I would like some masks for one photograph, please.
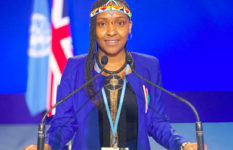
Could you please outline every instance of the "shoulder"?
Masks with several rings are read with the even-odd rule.
[[[80,64],[85,63],[85,62],[87,55],[88,54],[81,54],[83,55],[79,55],[71,57],[68,59],[68,63],[76,64]]]
[[[76,68],[79,67],[77,68],[84,67],[85,66],[85,62],[86,60],[87,54],[84,54],[75,56],[69,58],[67,64],[66,63],[66,68]]]
[[[142,67],[149,68],[153,66],[158,66],[159,62],[159,60],[155,57],[151,55],[144,54],[142,53],[133,52],[131,53],[133,58],[133,59],[135,63],[135,65],[138,65]]]
[[[70,77],[83,71],[84,73],[85,67],[85,62],[87,54],[81,54],[83,55],[79,55],[68,58],[68,60],[62,75],[64,79],[66,77],[70,78]]]

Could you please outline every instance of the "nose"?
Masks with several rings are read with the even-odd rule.
[[[113,36],[117,34],[116,28],[114,24],[114,23],[111,22],[108,27],[107,35],[109,36]]]

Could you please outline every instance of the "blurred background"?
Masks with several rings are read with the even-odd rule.
[[[127,49],[130,51],[143,53],[155,56],[159,59],[162,76],[163,87],[187,99],[196,107],[205,126],[205,131],[208,136],[216,139],[206,138],[211,150],[223,149],[230,150],[227,146],[233,147],[232,141],[233,136],[229,134],[233,129],[233,31],[233,0],[198,0],[194,1],[172,0],[127,0],[132,13],[133,28],[132,29],[132,39],[127,42]],[[32,116],[27,107],[25,100],[25,95],[27,87],[28,75],[28,62],[29,58],[28,54],[29,44],[31,17],[33,10],[33,0],[10,0],[0,2],[1,13],[0,34],[1,48],[0,62],[1,66],[0,81],[0,146],[4,145],[1,141],[12,139],[4,137],[8,134],[14,137],[14,133],[10,133],[10,131],[22,131],[26,132],[29,128],[35,129],[34,125],[37,125],[40,121],[42,113]],[[67,10],[70,19],[70,23],[73,49],[74,55],[84,54],[88,52],[89,42],[89,26],[90,20],[89,16],[94,0],[66,0]],[[167,95],[163,94],[167,107],[167,113],[172,123],[178,128],[180,132],[190,137],[190,139],[195,140],[193,122],[195,122],[195,118],[191,110],[182,103]],[[21,143],[17,140],[18,145],[13,148],[17,149],[26,142],[21,140]],[[51,7],[51,1],[48,0],[48,11]],[[4,150],[11,150],[7,145]],[[183,126],[187,124],[187,128]],[[36,137],[36,130],[34,134]]]

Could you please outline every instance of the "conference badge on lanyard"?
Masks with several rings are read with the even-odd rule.
[[[148,91],[148,88],[144,85],[142,86],[143,90],[145,99],[145,113],[149,112],[148,111],[148,107],[150,99]]]
[[[127,148],[121,148],[115,147],[117,148],[113,147],[102,147],[101,150],[129,150],[128,146]]]

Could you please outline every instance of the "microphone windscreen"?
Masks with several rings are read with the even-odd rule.
[[[101,64],[104,65],[106,65],[108,62],[108,57],[106,56],[102,56],[101,60]]]

